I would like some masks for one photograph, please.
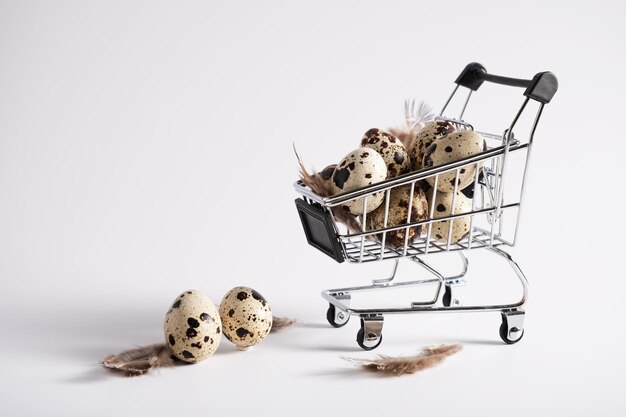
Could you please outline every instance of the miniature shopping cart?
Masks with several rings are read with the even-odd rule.
[[[487,146],[484,151],[457,161],[419,170],[356,190],[328,197],[319,196],[300,181],[294,183],[295,189],[303,196],[295,201],[308,243],[339,262],[365,263],[395,260],[391,277],[374,280],[372,285],[328,290],[321,294],[329,303],[327,318],[332,327],[340,327],[346,324],[351,315],[360,317],[361,327],[357,334],[357,343],[366,351],[380,346],[384,315],[400,313],[501,311],[500,337],[508,344],[516,343],[522,338],[524,331],[524,306],[527,300],[528,283],[520,267],[503,248],[515,246],[523,195],[534,134],[544,107],[557,92],[557,78],[550,72],[537,73],[531,80],[503,77],[490,74],[478,63],[468,64],[455,81],[456,85],[437,119],[449,121],[458,130],[474,130],[474,126],[462,120],[473,92],[478,90],[485,81],[503,85],[525,88],[522,105],[501,135],[475,130],[486,139]],[[467,251],[483,249],[506,260],[521,282],[523,295],[518,302],[510,304],[476,305],[462,305],[458,292],[468,269]],[[350,302],[353,294],[366,291],[400,288],[428,284],[437,289],[431,300],[411,302],[407,307],[372,308],[360,309],[351,307]],[[468,168],[475,172],[469,211],[454,212],[454,200],[449,215],[436,217],[434,205],[437,191],[437,182],[441,175],[454,172],[457,177]],[[410,200],[427,178],[433,184],[427,220],[411,221],[412,199],[409,203],[408,215],[405,224],[388,226],[390,192],[397,187],[410,187]],[[382,228],[368,229],[365,210],[367,199],[380,192],[385,193],[384,223]],[[456,252],[460,255],[462,267],[460,273],[445,275],[425,260],[430,254]],[[360,231],[347,227],[337,220],[336,210],[351,200],[363,201],[363,213],[360,217]],[[432,274],[427,279],[394,282],[399,262],[403,258],[414,262]],[[469,221],[469,232],[460,240],[451,239],[454,221]],[[386,244],[386,235],[404,228],[405,244],[399,247]],[[448,221],[449,236],[432,236],[433,224]],[[444,117],[445,111],[454,100],[461,109],[458,118]],[[515,130],[526,113],[530,115],[524,135]],[[409,229],[420,227],[422,233],[409,241]],[[467,91],[467,96],[454,99],[459,90]],[[453,201],[459,190],[455,182]]]

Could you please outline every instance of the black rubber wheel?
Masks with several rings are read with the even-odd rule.
[[[364,329],[362,326],[358,331],[356,340],[359,345],[362,349],[367,351],[372,350],[378,347],[382,342],[382,337],[383,339],[382,333],[379,337],[377,344],[373,346],[366,346],[364,345],[365,339]]]
[[[446,307],[450,307],[452,299],[452,290],[450,286],[445,286],[445,289],[444,294],[442,300],[444,306]]]
[[[348,323],[349,319],[349,314],[347,319],[343,322],[337,322],[335,321],[336,311],[336,307],[332,304],[330,304],[328,309],[327,312],[326,318],[330,325],[336,328],[339,328],[344,326]],[[346,314],[347,316],[347,313],[343,313]]]
[[[515,340],[511,340],[508,335],[508,326],[506,322],[503,322],[500,327],[499,329],[499,333],[502,340],[507,344],[514,344],[518,342],[522,339],[524,334],[524,330],[522,330],[522,333],[519,338]]]

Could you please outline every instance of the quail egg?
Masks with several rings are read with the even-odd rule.
[[[355,190],[385,180],[387,176],[387,170],[385,162],[382,156],[377,152],[370,148],[363,147],[353,151],[343,158],[335,168],[332,178],[332,185],[333,194],[337,194]],[[364,207],[363,197],[355,199],[345,202],[341,207],[350,213],[356,215],[362,215]],[[365,207],[365,212],[369,213],[378,207],[382,203],[385,193],[379,192],[367,196],[367,201]]]
[[[476,154],[486,150],[486,143],[483,137],[479,133],[472,131],[462,131],[453,133],[435,140],[431,144],[426,150],[423,161],[425,167],[429,167],[441,165],[459,160]],[[458,178],[456,175],[456,169],[439,175],[437,182],[437,189],[442,192],[454,192],[456,182],[457,190],[464,189],[474,181],[474,177],[476,170],[476,164],[460,168]],[[430,177],[426,180],[434,187],[434,177]]]
[[[409,215],[409,203],[411,195],[411,185],[405,185],[391,189],[389,197],[389,206],[387,220],[387,227],[392,227],[399,226],[406,223]],[[429,207],[426,195],[418,183],[414,187],[410,218],[410,223],[427,220]],[[385,215],[386,203],[384,203],[367,216],[368,230],[374,230],[385,228]],[[399,230],[387,232],[385,239],[385,245],[392,248],[400,248],[405,245],[406,229],[399,229]],[[408,238],[407,242],[410,246],[421,234],[422,226],[415,226],[408,229]],[[380,241],[382,241],[383,234],[381,233],[375,236]]]
[[[254,289],[247,287],[240,286],[232,289],[228,292],[222,300],[219,311],[222,321],[224,334],[226,338],[242,350],[259,343],[269,334],[272,326],[272,314],[269,305],[264,297]]]
[[[472,211],[472,200],[468,198],[461,192],[457,192],[454,201],[454,214],[451,210],[452,205],[453,193],[437,192],[435,197],[433,217],[435,219],[455,214],[467,213]],[[452,232],[450,239],[450,243],[456,243],[468,235],[470,228],[470,224],[471,216],[465,216],[453,219]],[[447,242],[450,229],[450,224],[451,220],[433,222],[431,232],[431,239],[441,242]]]
[[[442,121],[433,121],[426,124],[423,129],[421,129],[413,141],[409,150],[411,165],[411,169],[415,171],[424,168],[423,159],[425,152],[432,142],[449,134],[455,131],[455,127],[450,122],[441,120]]]
[[[164,329],[166,344],[177,358],[183,361],[192,363],[201,361],[212,355],[217,349],[220,342],[222,326],[218,310],[208,297],[196,290],[191,290],[182,293],[176,298],[165,316]]]
[[[370,148],[378,152],[383,158],[387,167],[387,178],[391,178],[409,172],[411,168],[409,156],[407,151],[399,140],[393,134],[377,128],[372,128],[365,133],[360,146]]]

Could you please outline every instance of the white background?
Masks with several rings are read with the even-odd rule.
[[[0,326],[1,332],[0,415],[339,415],[617,415],[625,409],[623,342],[623,234],[623,133],[626,15],[624,2],[466,2],[238,2],[227,6],[219,2],[83,1],[1,1],[0,6]],[[375,352],[361,352],[354,340],[358,319],[337,330],[326,325],[321,289],[365,283],[388,274],[391,265],[363,266],[337,264],[307,245],[293,204],[297,168],[291,144],[295,143],[307,166],[323,168],[353,149],[366,129],[401,123],[403,99],[415,97],[440,108],[464,65],[478,60],[493,73],[524,78],[547,69],[558,75],[561,89],[546,109],[537,133],[518,245],[512,251],[532,283],[523,341],[511,347],[498,338],[499,313],[387,317],[382,346]],[[195,287],[218,303],[229,288],[242,284],[257,288],[269,301],[275,314],[300,319],[300,326],[272,336],[248,353],[237,352],[225,339],[216,355],[199,365],[164,370],[138,379],[119,378],[100,370],[97,364],[106,354],[162,340],[162,315],[179,292]],[[340,356],[369,357],[380,354],[410,354],[429,344],[463,342],[464,350],[436,368],[402,378],[383,379],[356,370]],[[507,269],[489,254],[470,253],[471,277],[465,296],[502,302],[519,296]],[[483,90],[490,97],[466,116],[478,125],[499,114],[507,123],[521,101],[521,92],[492,87]]]

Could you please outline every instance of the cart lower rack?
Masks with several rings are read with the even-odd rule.
[[[326,290],[321,294],[329,303],[327,319],[333,327],[342,327],[352,315],[360,317],[361,327],[357,334],[357,342],[365,350],[374,349],[381,344],[384,315],[403,313],[501,311],[502,321],[499,332],[503,341],[509,344],[517,343],[524,334],[524,306],[527,300],[528,284],[523,272],[505,248],[515,246],[534,133],[544,108],[557,91],[557,78],[550,72],[537,73],[531,80],[509,78],[489,74],[481,64],[470,63],[462,72],[438,119],[453,125],[457,131],[474,130],[473,126],[462,120],[473,92],[486,82],[525,88],[523,104],[501,135],[478,131],[487,143],[483,152],[447,164],[429,167],[349,192],[328,197],[319,196],[300,181],[293,185],[302,198],[295,200],[308,243],[339,262],[362,263],[394,260],[391,278],[373,280],[372,285]],[[468,266],[467,252],[482,249],[505,260],[521,283],[522,295],[519,301],[511,304],[477,305],[462,305],[456,289],[464,284]],[[351,308],[352,296],[361,292],[423,285],[435,286],[433,299],[412,302],[405,308]],[[426,261],[430,254],[457,252],[463,267],[459,273],[446,276]],[[404,282],[395,282],[400,259],[406,259],[423,268],[430,274],[429,278]],[[403,222],[392,222],[389,215],[390,193],[401,191],[408,196],[408,214]],[[368,222],[367,201],[384,192],[384,223]],[[353,224],[346,226],[340,220],[340,211],[346,202],[363,206],[362,214],[357,218],[358,230]],[[461,87],[469,90],[457,118],[442,116]],[[513,131],[532,101],[537,108],[525,138]],[[416,198],[425,191],[428,195],[428,215],[420,218],[410,215]],[[444,194],[438,190],[438,182],[451,178],[454,187],[447,205],[435,204]],[[468,172],[473,176],[473,183],[459,190],[459,176]],[[467,200],[459,211],[455,213],[455,199]],[[457,236],[460,225],[464,227],[462,236]]]

